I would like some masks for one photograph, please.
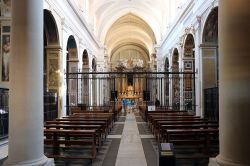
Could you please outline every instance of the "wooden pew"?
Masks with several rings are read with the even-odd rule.
[[[177,147],[180,148],[187,146],[186,147],[188,146],[188,148],[201,149],[201,152],[207,155],[211,155],[210,150],[215,140],[215,144],[218,144],[218,136],[219,132],[218,128],[201,128],[199,129],[166,129],[167,137],[167,138],[166,142],[173,143],[176,149]]]
[[[56,158],[77,159],[91,159],[91,161],[96,158],[96,151],[97,153],[96,144],[96,130],[73,130],[53,129],[44,129],[45,139],[44,141],[45,145],[51,145],[53,149],[53,150],[52,154],[46,154],[47,157]],[[69,149],[71,150],[76,148],[77,149],[81,148],[85,149],[89,147],[90,145],[91,153],[92,154],[86,155],[81,154],[77,155],[69,155],[61,154],[60,151],[62,149],[66,150]],[[70,153],[70,151],[67,152]]]
[[[57,124],[72,125],[101,125],[102,127],[102,131],[105,137],[105,139],[108,134],[108,129],[105,122],[101,121],[73,121],[65,120],[61,120],[59,121],[46,121],[45,125],[46,124]]]
[[[78,118],[82,117],[86,117],[99,118],[106,118],[110,121],[108,122],[113,124],[114,114],[115,113],[95,113],[91,112],[93,113],[76,113],[69,116],[67,117],[80,117]]]
[[[68,130],[66,129],[75,130],[96,130],[96,137],[98,148],[103,143],[105,136],[105,131],[103,131],[103,129],[101,125],[82,125],[76,124],[78,125],[74,124],[65,124],[51,123],[49,124],[44,124],[45,129],[63,129]]]
[[[194,116],[169,116],[165,117],[158,117],[152,118],[151,123],[149,125],[151,128],[153,133],[154,131],[152,130],[157,129],[159,128],[158,124],[159,125],[158,121],[178,121],[182,120],[181,121],[185,120],[187,121],[191,120],[191,121],[195,120],[199,120],[202,119],[202,118]]]
[[[161,125],[168,124],[170,122],[178,122],[180,123],[176,123],[176,124],[188,122],[200,122],[206,120],[199,117],[167,117],[169,118],[161,119],[154,119],[152,125],[151,123],[152,128],[151,129],[153,133],[153,134],[157,136],[160,132],[160,129]]]
[[[87,113],[76,113],[69,116],[70,117],[87,117],[100,118],[104,118],[104,117],[108,119],[109,123],[112,124],[113,127],[114,117],[114,113],[97,113],[90,111]]]
[[[216,123],[204,123],[202,122],[198,124],[184,124],[166,125],[162,125],[160,129],[160,137],[159,135],[161,142],[163,142],[167,141],[167,130],[178,129],[204,129],[213,128],[218,129],[218,124]]]
[[[109,123],[108,119],[104,118],[97,118],[99,119],[95,118],[83,118],[85,117],[81,118],[77,118],[66,117],[62,118],[57,118],[56,121],[69,121],[74,122],[75,120],[75,122],[79,121],[79,122],[83,121],[81,122],[86,122],[88,121],[93,123],[93,124],[98,122],[100,123],[104,123],[107,134],[111,131],[112,125],[110,124]]]

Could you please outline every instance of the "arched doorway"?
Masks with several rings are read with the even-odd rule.
[[[180,108],[180,78],[178,73],[179,71],[179,53],[177,49],[176,47],[173,52],[172,61],[172,72],[176,74],[172,74],[172,106],[174,110],[179,110]]]
[[[67,97],[66,101],[67,109],[67,116],[70,112],[71,108],[78,106],[78,91],[77,93],[78,87],[77,89],[78,84],[77,80],[73,74],[69,74],[71,75],[67,75]],[[75,39],[72,35],[68,38],[67,47],[67,65],[66,67],[67,73],[74,73],[78,72],[78,60],[77,47]]]
[[[164,102],[163,105],[168,106],[169,106],[169,84],[170,86],[169,81],[169,74],[165,74],[165,100],[162,102]],[[169,60],[170,59],[166,58],[164,66],[164,70],[165,72],[169,72]]]
[[[184,69],[183,71],[188,74],[184,74],[183,87],[184,85],[183,90],[184,94],[183,95],[185,110],[191,110],[195,112],[195,79],[194,81],[195,75],[194,76],[195,68],[195,56],[194,49],[195,47],[194,38],[192,34],[188,34],[185,41],[184,48],[184,58],[183,56]]]
[[[49,10],[44,10],[44,120],[48,120],[55,119],[58,115],[58,97],[60,94],[59,95],[60,77],[59,78],[60,63],[59,63],[61,52],[61,48],[59,44],[59,39],[58,30],[55,19]]]
[[[204,106],[203,104],[204,113],[203,113],[205,117],[210,119],[217,120],[218,120],[218,107],[219,109],[218,100],[218,83],[219,77],[218,64],[218,7],[215,7],[210,13],[206,21],[203,32],[203,38],[201,46],[202,52],[202,75],[203,80],[202,78],[203,85],[202,83],[203,96],[203,100]]]

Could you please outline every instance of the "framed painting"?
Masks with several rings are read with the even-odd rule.
[[[9,81],[9,66],[10,50],[10,35],[2,35],[2,81],[4,82]]]
[[[192,71],[193,69],[193,65],[192,61],[185,61],[184,64],[184,71]]]

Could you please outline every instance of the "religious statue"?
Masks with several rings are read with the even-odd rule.
[[[127,92],[128,96],[132,96],[134,94],[134,90],[132,85],[130,85],[129,87],[128,85]]]

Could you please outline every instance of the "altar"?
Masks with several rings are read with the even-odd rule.
[[[142,98],[142,95],[139,93],[134,92],[134,90],[133,86],[129,85],[131,86],[128,86],[127,91],[124,93],[119,94],[118,98],[121,99],[138,99]]]

